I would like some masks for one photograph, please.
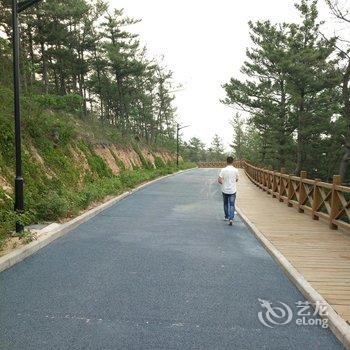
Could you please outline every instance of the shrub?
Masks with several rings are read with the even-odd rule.
[[[71,113],[82,113],[82,104],[83,100],[81,96],[77,94],[70,94],[61,96],[59,95],[43,94],[41,95],[34,95],[29,98],[31,101],[35,103],[42,108],[54,111],[61,111]]]
[[[93,150],[93,149],[87,146],[88,145],[82,145],[81,143],[80,148],[84,153],[86,157],[87,161],[92,172],[96,172],[99,177],[109,177],[113,176],[113,174],[111,170],[103,160],[103,159],[96,154]]]
[[[133,145],[135,146],[133,147],[135,151],[138,155],[141,161],[142,165],[143,168],[146,169],[154,169],[154,168],[153,164],[144,157],[141,151],[137,145]]]
[[[52,221],[60,219],[58,218],[66,217],[68,212],[69,206],[66,198],[60,195],[56,192],[49,192],[46,196],[42,197],[37,203],[35,209],[37,213],[38,220]]]
[[[166,165],[162,158],[157,156],[156,158],[155,156],[155,164],[156,168],[161,168],[166,166]]]

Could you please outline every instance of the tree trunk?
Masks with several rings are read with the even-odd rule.
[[[341,177],[342,182],[345,182],[346,180],[347,171],[349,167],[350,163],[350,144],[348,143],[347,143],[343,146],[345,146],[345,152],[342,158],[340,163],[339,174]]]
[[[46,53],[44,43],[43,41],[40,41],[41,54],[42,58],[42,78],[44,86],[44,92],[47,93],[48,93],[48,81],[47,64]]]
[[[299,105],[298,116],[298,127],[297,148],[297,163],[295,171],[295,175],[299,175],[301,171],[302,171],[305,164],[305,134],[304,136],[305,128],[305,96],[303,91],[300,96],[301,100]]]
[[[30,57],[31,65],[29,73],[29,83],[31,87],[32,88],[34,80],[35,80],[35,73],[34,69],[35,65],[35,58],[33,44],[33,40],[32,29],[28,24],[27,30],[29,49],[29,53]]]
[[[52,63],[52,59],[50,56],[50,65],[52,66],[54,77],[55,88],[56,94],[59,94],[59,81],[57,71],[56,65]]]
[[[346,122],[347,127],[344,144],[345,148],[345,152],[342,158],[340,163],[339,174],[341,177],[342,182],[345,182],[347,170],[349,166],[350,162],[350,92],[349,88],[350,74],[350,59],[349,59],[347,67],[343,77],[342,90],[342,94],[344,106],[343,113],[343,117]]]
[[[285,147],[286,141],[286,127],[287,129],[286,120],[286,96],[284,80],[282,78],[280,81],[281,96],[280,105],[280,121],[279,123],[281,127],[280,127],[278,131],[279,135],[278,156],[277,154],[279,161],[279,168],[285,167],[286,161]]]

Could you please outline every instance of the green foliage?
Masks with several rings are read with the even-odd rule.
[[[27,109],[33,104],[50,111],[74,114],[82,119],[98,122],[104,128],[116,129],[124,137],[136,138],[165,147],[174,142],[175,109],[172,104],[173,100],[172,72],[153,59],[148,58],[146,49],[141,45],[138,36],[130,28],[140,21],[126,16],[122,9],[110,9],[106,2],[98,0],[57,0],[43,2],[27,10],[20,20],[21,42],[22,91],[26,96],[23,100],[23,104],[28,104]],[[11,2],[0,0],[0,32],[6,34],[7,39],[0,37],[0,84],[10,87],[12,83],[11,76]]]
[[[205,149],[205,145],[200,139],[196,137],[192,137],[188,142],[183,145],[184,151],[184,156],[189,160],[193,162],[198,162],[207,160],[207,153]]]
[[[212,141],[211,146],[209,150],[209,160],[212,161],[220,161],[224,160],[225,157],[224,152],[224,148],[223,143],[219,135],[215,134]]]
[[[0,229],[0,249],[3,244],[8,236],[10,232],[14,231],[15,223],[20,220],[25,226],[32,222],[33,218],[32,212],[27,212],[19,217],[13,210],[14,204],[12,198],[9,198],[7,193],[6,196],[4,192],[0,187],[0,224],[1,222]]]
[[[11,113],[12,111],[12,104],[11,102],[13,98],[13,92],[8,88],[0,84],[0,103],[2,111],[2,114],[6,114],[7,115]]]
[[[88,162],[90,168],[93,174],[95,174],[99,177],[110,177],[112,176],[112,172],[111,170],[100,156],[97,155],[93,150],[91,145],[88,145],[81,143],[80,148],[84,153]]]
[[[346,129],[340,130],[340,123],[331,120],[341,112],[341,71],[335,53],[336,38],[326,39],[321,33],[321,24],[318,19],[317,0],[299,0],[296,6],[301,18],[301,23],[292,23],[272,24],[268,21],[263,22],[249,23],[252,46],[247,51],[247,58],[242,67],[241,72],[246,75],[241,79],[233,78],[224,86],[226,97],[223,102],[245,113],[247,117],[247,127],[237,122],[233,123],[235,133],[233,147],[236,153],[240,153],[247,143],[255,143],[257,147],[253,149],[246,148],[244,157],[258,159],[258,163],[272,166],[277,169],[284,167],[290,172],[298,173],[302,170],[307,170],[310,175],[328,180],[331,172],[336,173],[340,160],[338,151],[341,147],[341,136]],[[256,132],[248,132],[247,128],[253,128]],[[254,137],[250,142],[248,137]]]
[[[120,160],[112,151],[112,156],[113,156],[118,167],[121,171],[125,171],[126,169],[126,167],[122,160]]]
[[[0,68],[0,87],[2,83],[5,86],[11,86],[12,82],[12,74],[11,76],[12,68],[12,63],[10,58],[11,56],[11,49],[10,45],[8,41],[1,37],[0,38],[0,63],[1,61]],[[0,105],[3,106],[2,101],[3,103],[3,99],[1,97],[3,91],[0,91]],[[1,29],[1,16],[0,18],[0,31]],[[1,4],[0,6],[0,11],[1,9]]]
[[[166,165],[162,158],[157,156],[155,158],[155,164],[156,168],[162,168]]]
[[[75,119],[59,112],[45,111],[35,101],[32,106],[24,105],[23,132],[24,147],[23,158],[23,168],[25,176],[25,203],[26,213],[20,218],[25,225],[45,221],[55,221],[76,215],[95,202],[100,202],[110,195],[116,195],[127,189],[132,188],[143,182],[177,170],[174,166],[166,165],[160,158],[156,158],[156,170],[142,155],[139,146],[135,143],[134,147],[143,162],[143,167],[136,168],[132,171],[126,169],[122,161],[114,155],[117,164],[121,171],[120,176],[115,176],[101,157],[96,154],[91,143],[79,136],[80,133],[88,134],[95,129],[88,124],[81,123],[77,124]],[[0,175],[11,184],[13,183],[14,153],[14,139],[12,117],[0,112],[0,122],[3,127],[0,130]],[[0,247],[13,229],[18,217],[13,211],[13,198],[0,189]],[[86,170],[72,156],[72,148],[80,151],[85,157],[90,170]],[[98,134],[108,138],[108,134]],[[181,164],[182,168],[190,165]],[[147,148],[143,144],[142,148]]]
[[[79,114],[82,113],[82,104],[83,100],[81,96],[77,94],[68,94],[63,96],[50,94],[43,94],[39,95],[34,95],[31,97],[31,101],[37,104],[44,109],[55,111],[63,111],[63,112]]]
[[[180,155],[186,160],[197,163],[198,162],[211,162],[222,161],[225,159],[226,155],[222,139],[216,133],[212,140],[210,147],[206,148],[205,144],[197,137],[193,137],[187,142],[181,143],[180,151]]]
[[[36,213],[37,220],[54,221],[60,219],[58,218],[66,217],[68,212],[69,206],[68,200],[58,193],[54,191],[50,191],[40,198],[35,205],[34,209]]]
[[[28,135],[43,152],[50,154],[53,148],[59,145],[62,146],[69,144],[76,135],[74,124],[74,120],[62,114],[57,114],[53,116],[51,112],[41,111],[28,117],[24,119],[24,126],[28,132]]]
[[[142,167],[146,169],[152,169],[154,168],[152,163],[145,158],[142,153],[138,145],[134,143],[133,145],[134,147],[135,152],[137,153],[141,161]]]
[[[139,148],[156,151],[160,144],[163,148],[174,149],[175,111],[173,104],[173,74],[154,60],[148,59],[144,48],[140,46],[137,36],[126,29],[139,21],[126,17],[122,10],[109,11],[107,3],[97,0],[60,0],[56,1],[44,1],[27,11],[20,20],[21,40],[21,103],[23,134],[23,166],[25,181],[25,200],[26,214],[21,217],[25,224],[68,217],[76,214],[93,203],[157,176],[175,171],[173,164],[165,164],[160,159],[156,159],[157,170],[143,155]],[[10,2],[0,0],[0,32],[7,34],[0,38],[0,174],[9,184],[13,183],[14,156],[13,97],[12,88],[11,15]],[[122,172],[116,177],[105,162],[94,150],[95,143],[118,144],[129,147],[134,147],[143,165],[131,171],[126,170],[125,164],[115,156],[116,163]],[[13,213],[13,198],[1,190],[0,195],[0,244],[12,229],[17,218]],[[72,157],[72,149],[78,150],[86,160],[85,167]]]

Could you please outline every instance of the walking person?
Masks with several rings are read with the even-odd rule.
[[[235,213],[235,208],[236,192],[237,188],[236,184],[238,180],[238,171],[233,165],[233,157],[229,156],[227,159],[227,166],[220,171],[218,181],[221,184],[222,190],[224,207],[225,219],[229,221],[229,225],[232,226]]]

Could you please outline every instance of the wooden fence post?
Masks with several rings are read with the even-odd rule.
[[[322,200],[321,196],[317,187],[318,182],[322,180],[318,178],[314,180],[313,196],[312,207],[312,219],[315,220],[319,220],[319,218],[317,214],[316,216],[317,209],[319,206]]]
[[[292,207],[294,205],[289,201],[292,199],[293,193],[293,186],[291,178],[291,176],[289,173],[288,180],[287,190],[288,196],[288,204],[287,202],[288,207]]]
[[[271,190],[273,185],[271,179],[271,174],[270,174],[272,171],[272,167],[270,164],[267,169],[268,171],[267,175],[268,175],[267,187],[267,191],[269,194],[269,190]]]
[[[263,191],[267,191],[266,190],[268,186],[268,183],[267,170],[265,167],[263,170],[263,182],[262,184],[263,188],[262,186]]]
[[[331,205],[330,218],[329,227],[332,229],[338,229],[337,225],[333,223],[333,221],[336,217],[341,207],[341,204],[338,196],[336,190],[336,186],[341,185],[341,179],[340,175],[334,175],[333,177],[333,181],[331,197]]]
[[[303,184],[302,180],[307,178],[307,172],[305,171],[301,171],[300,174],[299,192],[299,207],[298,209],[299,213],[303,213],[304,211],[301,207],[304,203],[306,197],[306,193],[305,188]]]
[[[283,197],[282,199],[283,193],[283,189],[284,185],[283,176],[285,173],[285,168],[283,168],[285,167],[281,168],[280,173],[279,191],[279,201],[282,202],[283,202]]]
[[[276,180],[276,171],[273,171],[272,187],[272,193],[271,193],[273,198],[276,198],[275,192],[276,188],[277,181]]]

